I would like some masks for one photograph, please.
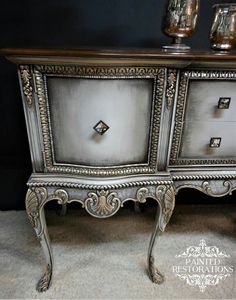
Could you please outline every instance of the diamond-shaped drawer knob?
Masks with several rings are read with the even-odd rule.
[[[106,123],[101,120],[92,128],[100,135],[103,135],[109,128],[109,127]]]
[[[220,97],[218,103],[218,109],[229,109],[230,104],[231,100],[231,98],[229,97]]]
[[[221,138],[219,137],[212,137],[210,140],[210,144],[208,145],[212,148],[219,148],[221,144]]]

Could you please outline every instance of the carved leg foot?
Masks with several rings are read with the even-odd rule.
[[[148,252],[148,267],[150,279],[155,283],[160,284],[164,282],[164,277],[155,265],[155,261],[153,253],[153,250],[156,243],[157,237],[161,232],[163,232],[170,218],[174,208],[175,198],[174,188],[170,185],[162,185],[157,187],[156,192],[156,199],[158,203],[157,213],[156,215],[154,231],[153,232],[150,240]]]
[[[51,282],[52,276],[53,267],[52,260],[52,254],[51,250],[49,237],[47,231],[47,226],[45,221],[44,210],[43,206],[46,202],[47,196],[47,190],[44,188],[37,188],[33,189],[29,189],[26,196],[26,210],[31,223],[35,231],[37,236],[39,239],[45,255],[46,261],[46,270],[44,274],[39,281],[37,285],[37,290],[40,292],[46,291],[49,287]]]
[[[149,274],[150,278],[152,281],[153,282],[157,284],[160,284],[164,282],[164,276],[163,276],[155,265],[155,260],[153,256],[150,256],[149,259]]]

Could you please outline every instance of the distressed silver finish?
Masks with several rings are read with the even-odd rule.
[[[210,32],[210,36],[211,46],[214,50],[227,51],[231,50],[236,41],[236,4],[234,3],[225,3],[220,4],[217,4],[213,6],[215,14],[212,26]]]
[[[195,30],[198,15],[200,0],[169,0],[166,14],[164,20],[164,32],[169,36],[174,38],[173,44],[168,46],[164,46],[163,49],[182,50],[187,50],[191,47],[182,44],[182,38],[188,37],[192,36]]]
[[[163,283],[164,277],[155,265],[154,250],[158,235],[163,232],[171,217],[175,203],[175,195],[181,188],[193,188],[213,197],[221,197],[232,193],[236,188],[236,167],[235,139],[229,138],[236,133],[236,87],[236,64],[231,60],[218,61],[218,56],[213,54],[214,61],[177,58],[173,59],[167,58],[138,60],[125,58],[121,59],[78,57],[24,57],[14,58],[19,64],[19,76],[31,152],[33,172],[27,184],[29,188],[26,197],[26,209],[31,223],[42,245],[46,260],[46,269],[36,288],[40,291],[45,291],[50,285],[53,272],[52,254],[44,214],[44,206],[47,202],[55,200],[65,209],[70,202],[78,202],[92,217],[103,218],[112,217],[129,200],[137,204],[144,203],[150,198],[157,200],[157,211],[154,229],[150,240],[147,259],[150,279],[156,283]],[[101,137],[93,128],[100,120],[110,127]],[[210,138],[222,138],[220,147],[214,148],[209,147]],[[126,113],[121,113],[113,103],[122,105]],[[121,140],[118,133],[113,130],[121,124]],[[86,140],[83,135],[88,131],[91,136]],[[92,147],[97,147],[97,152],[91,153]],[[135,122],[132,129],[130,118]],[[119,97],[126,100],[119,102]],[[85,145],[84,150],[80,144]]]

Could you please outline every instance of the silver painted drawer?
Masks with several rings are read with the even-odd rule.
[[[236,158],[236,122],[222,122],[224,123],[214,122],[194,121],[192,122],[185,122],[183,125],[183,132],[182,139],[180,147],[179,157],[183,159],[215,159]],[[221,138],[221,142],[219,147],[212,148],[210,145],[211,138]]]
[[[207,121],[236,121],[236,81],[232,80],[190,80],[188,86],[187,98],[185,116],[185,121],[192,121],[194,120],[198,121],[202,120]],[[222,109],[218,108],[218,105],[220,98],[229,98],[230,100],[229,109]]]

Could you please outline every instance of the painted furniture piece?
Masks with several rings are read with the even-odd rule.
[[[156,236],[165,229],[174,208],[175,195],[181,188],[193,188],[215,197],[231,194],[236,187],[236,54],[219,54],[208,52],[190,52],[183,54],[173,54],[151,50],[119,50],[115,51],[97,50],[64,50],[2,49],[0,53],[18,65],[18,69],[31,153],[33,172],[27,184],[26,207],[27,213],[45,252],[46,262],[46,271],[37,286],[38,291],[46,291],[50,285],[53,271],[52,254],[44,214],[44,206],[48,201],[55,200],[64,205],[75,201],[81,203],[88,213],[94,217],[105,218],[113,215],[129,200],[142,204],[149,198],[156,199],[158,207],[155,224],[148,251],[148,265],[150,277],[154,283],[162,283],[163,277],[156,267],[153,252]]]

